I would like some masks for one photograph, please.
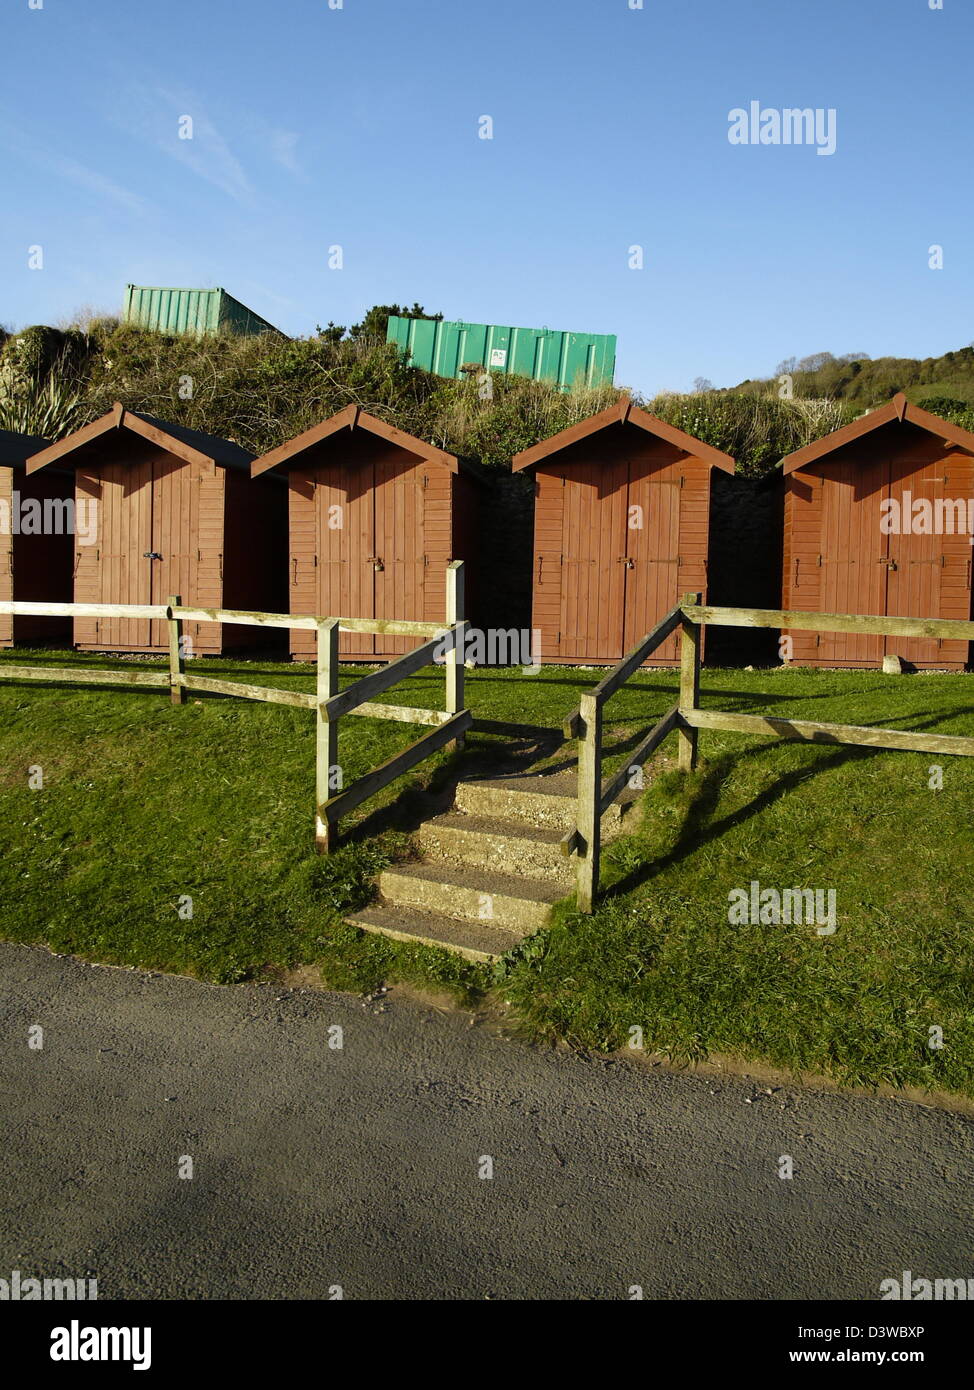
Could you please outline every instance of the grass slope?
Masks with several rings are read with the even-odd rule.
[[[642,801],[639,825],[606,852],[604,904],[588,919],[561,905],[552,929],[527,942],[493,974],[437,951],[364,936],[341,922],[342,912],[366,900],[381,864],[409,854],[409,836],[371,803],[349,822],[349,843],[322,861],[312,851],[313,737],[311,716],[301,711],[205,697],[174,709],[163,694],[0,685],[0,936],[93,958],[232,981],[312,961],[335,987],[367,990],[385,979],[431,980],[472,996],[499,983],[532,1033],[603,1049],[625,1045],[637,1025],[646,1048],[679,1059],[721,1052],[860,1082],[938,1087],[974,1095],[973,764],[965,759],[793,744],[703,732],[701,769],[690,778],[673,771],[671,742]],[[970,676],[885,677],[873,672],[706,671],[702,701],[707,707],[974,735],[974,685]],[[534,678],[500,670],[469,673],[468,701],[476,716],[556,726],[596,677],[589,671],[547,668]],[[813,927],[731,926],[727,893],[754,880],[763,886],[836,889],[839,930],[820,937]],[[645,729],[674,700],[675,674],[647,671],[607,706],[607,767],[620,766]],[[349,718],[342,723],[341,761],[348,781],[412,740],[415,729]],[[384,795],[400,811],[418,787],[473,767],[492,741],[474,735],[461,759],[442,753]],[[205,661],[197,669],[310,690],[311,673],[292,666]],[[442,673],[424,672],[399,686],[393,698],[419,705],[442,705]],[[28,788],[28,767],[43,768],[44,789]],[[940,761],[944,788],[931,789],[929,768]],[[178,913],[185,894],[194,899],[191,921]],[[943,1049],[929,1047],[932,1028],[943,1029]],[[555,765],[571,760],[570,746],[552,756]]]

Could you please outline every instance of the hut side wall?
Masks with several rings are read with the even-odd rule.
[[[288,613],[287,552],[287,488],[284,480],[274,476],[252,479],[243,471],[226,468],[223,528],[223,606],[233,609]],[[284,646],[284,633],[280,629],[224,625],[222,637],[224,651],[239,648],[269,649]]]
[[[65,529],[62,533],[13,534],[14,501],[22,502],[32,499],[41,503],[70,501],[73,491],[71,476],[63,473],[27,475],[25,469],[0,466],[0,497],[6,505],[11,528],[0,532],[0,599],[43,602],[70,602],[72,593],[72,571],[75,537]],[[0,646],[10,646],[16,643],[62,643],[70,641],[71,623],[69,618],[0,615]],[[68,520],[60,511],[62,525]]]

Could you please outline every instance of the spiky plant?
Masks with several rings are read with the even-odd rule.
[[[29,378],[3,383],[0,387],[0,428],[53,440],[60,439],[82,424],[87,413],[83,399],[70,383],[52,374],[44,382]]]

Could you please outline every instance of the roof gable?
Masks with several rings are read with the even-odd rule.
[[[253,454],[233,442],[126,409],[117,401],[111,411],[59,441],[33,453],[27,463],[27,472],[31,473],[60,460],[66,460],[71,467],[71,455],[110,431],[125,429],[139,435],[187,462],[243,469],[249,469]]]
[[[878,429],[894,423],[908,423],[942,439],[950,447],[958,447],[974,455],[974,434],[910,403],[902,391],[884,406],[784,457],[781,461],[781,473],[785,475],[819,460]]]
[[[575,443],[615,424],[628,424],[642,429],[668,442],[684,452],[714,467],[733,473],[736,467],[734,459],[724,453],[634,405],[629,397],[623,397],[616,404],[515,455],[511,465],[514,471],[530,468]]]
[[[350,405],[333,416],[254,460],[251,465],[252,476],[257,476],[271,468],[292,466],[309,449],[346,429],[351,430],[362,429],[427,461],[444,466],[457,473],[458,463],[455,457],[404,432],[365,412],[355,405]]]

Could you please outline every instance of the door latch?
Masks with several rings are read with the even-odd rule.
[[[630,570],[634,568],[634,561],[632,557],[624,556],[620,556],[618,562],[623,564],[625,568]]]
[[[154,559],[158,560],[162,560],[164,558],[160,552],[151,551],[144,553],[144,558]]]
[[[374,570],[376,572],[380,572],[384,571],[384,565],[380,556],[369,556],[366,561],[373,564]]]

